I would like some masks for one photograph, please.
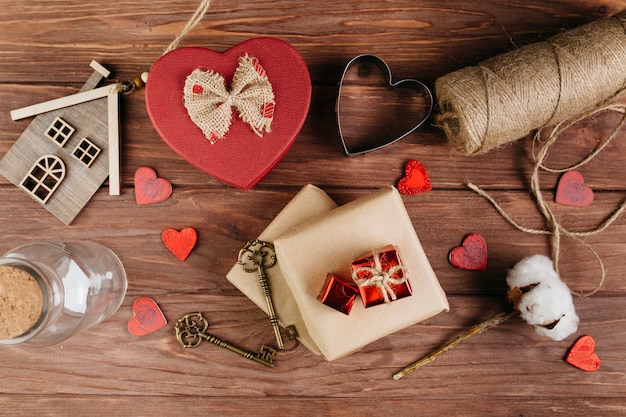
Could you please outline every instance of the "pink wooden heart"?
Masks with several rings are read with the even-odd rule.
[[[183,261],[187,258],[195,246],[197,241],[197,233],[195,229],[187,227],[179,231],[170,227],[162,232],[162,240],[167,249],[180,260]]]
[[[172,186],[170,182],[162,178],[158,178],[156,173],[151,167],[141,167],[135,172],[134,183],[136,203],[142,205],[157,203],[169,198],[172,192]]]
[[[449,260],[454,267],[469,270],[487,270],[487,247],[485,239],[479,234],[471,233],[466,236],[463,241],[461,246],[456,247],[451,250],[449,254]]]
[[[578,207],[584,207],[592,204],[594,197],[593,191],[585,185],[583,176],[579,171],[571,170],[562,175],[558,183],[556,193],[555,202],[559,204]]]
[[[591,336],[584,335],[578,339],[571,348],[566,358],[567,363],[586,371],[594,371],[600,368],[600,359],[594,351],[595,349],[595,341]]]
[[[398,181],[398,191],[406,195],[412,195],[426,192],[432,190],[432,185],[428,174],[425,167],[418,160],[410,160],[405,167],[405,176]]]
[[[234,46],[223,53],[200,47],[188,47],[176,49],[158,59],[150,71],[145,93],[147,110],[155,129],[169,146],[192,165],[224,183],[243,189],[250,189],[260,181],[282,158],[293,144],[307,116],[311,95],[311,83],[307,66],[297,51],[283,40],[265,37],[251,39]],[[191,119],[184,105],[183,92],[186,79],[195,69],[210,70],[222,76],[229,86],[241,57],[247,54],[257,59],[272,85],[275,103],[271,131],[260,137],[235,114],[225,137],[211,144],[202,131]]]
[[[160,308],[154,300],[148,297],[143,296],[138,298],[137,298],[133,305],[133,316],[128,323],[128,329],[130,333],[136,336],[143,336],[151,333],[163,327],[168,323]]]

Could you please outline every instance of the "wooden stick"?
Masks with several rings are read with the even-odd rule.
[[[113,84],[86,91],[40,103],[14,110],[10,112],[11,117],[14,121],[47,112],[101,98],[118,91],[120,86]]]
[[[398,380],[415,370],[435,360],[440,355],[451,349],[462,341],[489,328],[494,327],[502,323],[518,313],[517,309],[512,310],[499,313],[483,322],[473,326],[464,332],[460,334],[445,344],[441,346],[427,356],[410,365],[393,375],[393,380]]]
[[[119,93],[108,94],[108,135],[109,165],[109,195],[115,196],[119,196],[121,192],[120,151],[120,134],[119,111]]]

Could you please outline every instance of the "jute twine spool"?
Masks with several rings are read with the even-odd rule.
[[[553,125],[590,110],[621,92],[626,86],[626,10],[611,18],[602,19],[554,36],[543,42],[535,43],[495,57],[474,66],[455,71],[436,80],[435,88],[439,106],[436,122],[444,131],[451,146],[464,155],[479,154],[523,137],[536,129]]]

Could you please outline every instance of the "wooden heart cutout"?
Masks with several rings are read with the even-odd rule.
[[[428,87],[421,82],[413,79],[405,79],[393,82],[390,68],[385,61],[374,55],[365,54],[355,57],[346,65],[341,79],[336,108],[336,114],[340,137],[344,152],[348,156],[360,154],[379,149],[394,143],[419,128],[429,118],[433,105],[433,96]]]
[[[143,296],[138,298],[137,298],[133,305],[133,316],[128,323],[128,329],[130,333],[136,336],[143,336],[151,333],[165,326],[168,323],[160,308],[154,300],[148,297]]]
[[[600,368],[600,359],[594,351],[595,349],[595,340],[590,336],[586,335],[579,338],[570,349],[566,359],[568,363],[580,369],[591,372]]]
[[[428,174],[422,163],[416,160],[411,160],[406,164],[405,171],[405,176],[399,180],[397,189],[403,194],[408,195],[412,195],[426,192],[432,190],[432,185]]]
[[[589,206],[594,201],[594,191],[585,185],[583,176],[579,171],[571,170],[562,175],[558,183],[556,193],[555,202],[559,204],[578,207],[582,207]]]
[[[157,60],[150,71],[145,93],[147,110],[154,127],[162,138],[171,148],[192,165],[224,183],[243,189],[250,189],[260,181],[282,158],[293,144],[307,116],[311,95],[311,84],[308,68],[298,52],[286,42],[273,38],[266,37],[247,40],[223,52],[197,47],[186,47],[173,50]],[[223,138],[211,143],[199,127],[192,121],[184,104],[184,88],[187,77],[195,70],[212,71],[222,76],[226,84],[230,85],[240,58],[246,54],[256,59],[265,72],[272,86],[275,103],[270,131],[260,137],[237,114],[233,114],[232,123]]]
[[[463,241],[461,246],[456,247],[451,250],[449,254],[449,260],[453,266],[461,269],[472,270],[487,270],[487,247],[485,239],[479,234],[471,233],[466,236]]]
[[[135,173],[134,180],[134,184],[136,203],[140,205],[154,204],[165,200],[170,197],[172,190],[172,186],[169,181],[162,178],[158,178],[156,173],[151,167],[140,167]]]
[[[168,250],[180,260],[184,262],[195,246],[197,241],[197,233],[195,229],[187,227],[183,229],[179,232],[178,230],[171,228],[165,229],[162,233],[162,241]]]

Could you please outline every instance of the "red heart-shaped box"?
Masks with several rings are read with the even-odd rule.
[[[289,44],[276,38],[264,37],[251,39],[234,46],[223,53],[202,47],[186,47],[173,50],[156,61],[150,71],[145,93],[147,110],[155,129],[169,146],[192,165],[224,183],[243,189],[251,189],[279,162],[291,147],[307,116],[311,97],[311,82],[307,66],[298,52]],[[184,105],[184,87],[187,76],[196,69],[211,70],[223,76],[229,87],[240,57],[246,54],[257,59],[266,72],[273,89],[276,105],[270,132],[260,137],[255,134],[251,127],[242,121],[234,108],[232,125],[223,138],[212,145],[197,125],[191,119]]]

